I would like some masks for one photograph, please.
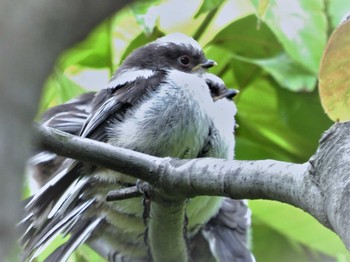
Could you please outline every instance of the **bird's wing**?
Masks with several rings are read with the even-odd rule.
[[[79,134],[87,118],[91,112],[92,101],[95,97],[96,93],[94,92],[88,92],[90,93],[85,93],[63,104],[55,106],[47,110],[43,115],[40,123],[43,125],[58,129],[65,132],[75,135]]]
[[[32,198],[29,202],[26,207],[27,216],[22,221],[21,225],[29,225],[22,238],[22,243],[24,247],[24,256],[28,258],[37,256],[47,245],[54,238],[61,233],[68,234],[78,232],[87,236],[83,238],[75,237],[63,247],[60,250],[68,256],[74,249],[88,238],[101,221],[92,219],[92,215],[89,212],[89,207],[93,205],[95,199],[82,197],[84,191],[94,183],[92,176],[84,176],[87,166],[81,162],[69,159],[65,159],[57,170],[57,174],[40,189]],[[140,99],[155,90],[163,80],[160,73],[145,78],[143,77],[137,78],[132,82],[121,83],[113,88],[101,90],[95,97],[91,103],[91,111],[82,125],[78,135],[100,141],[106,142],[107,138],[107,130],[111,122],[115,119],[122,118],[124,113],[138,103]],[[79,224],[85,220],[90,231],[81,231],[84,229],[79,229]],[[54,118],[48,116],[47,120],[53,122]],[[94,167],[89,165],[90,174]],[[59,114],[64,112],[55,111]],[[70,131],[78,129],[71,128]]]
[[[93,101],[93,112],[86,121],[81,131],[80,136],[102,141],[106,141],[107,137],[106,127],[115,119],[122,119],[126,111],[130,108],[135,106],[139,102],[141,97],[145,99],[152,91],[156,90],[166,77],[166,73],[159,71],[148,77],[140,77],[131,82],[122,83],[115,87],[101,90]]]
[[[63,104],[52,107],[43,114],[40,123],[42,125],[51,127],[75,135],[79,134],[83,126],[91,111],[92,102],[96,94],[95,92],[90,92],[81,95]],[[59,156],[52,152],[35,150],[34,155],[28,160],[28,169],[31,177],[40,188],[49,181],[58,171],[62,166],[66,159],[66,158]]]

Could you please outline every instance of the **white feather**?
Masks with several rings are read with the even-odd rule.
[[[74,243],[67,251],[61,259],[60,261],[66,261],[74,250],[81,244],[86,241],[86,240],[91,234],[93,230],[100,222],[103,218],[101,217],[99,217],[83,231],[81,235],[77,239]]]
[[[62,214],[64,213],[66,208],[77,196],[80,192],[80,190],[86,183],[88,179],[88,178],[85,177],[72,183],[69,187],[61,197],[52,209],[48,216],[48,220],[57,214]]]
[[[40,255],[45,248],[55,239],[57,235],[61,233],[65,228],[78,219],[80,218],[78,217],[74,217],[78,214],[84,212],[94,201],[94,199],[91,199],[85,203],[72,211],[72,212],[67,215],[53,227],[36,243],[36,247],[40,246],[39,247],[34,254],[31,259],[31,260]]]
[[[49,187],[51,187],[57,183],[61,178],[65,176],[72,166],[71,165],[67,163],[68,167],[64,169],[49,181],[42,187],[39,190],[33,197],[29,203],[26,206],[27,209],[31,207],[40,196],[47,191]],[[70,162],[72,162],[71,160]]]
[[[128,69],[130,70],[126,70],[118,71],[117,73],[111,80],[108,84],[107,87],[109,88],[113,88],[122,85],[126,84],[126,83],[135,81],[138,78],[146,78],[146,79],[154,75],[154,71],[145,69],[144,70],[132,69]]]

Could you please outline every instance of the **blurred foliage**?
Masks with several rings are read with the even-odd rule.
[[[161,1],[145,1],[124,9],[102,23],[83,41],[62,54],[51,77],[47,81],[40,111],[56,104],[61,103],[88,89],[99,89],[104,87],[112,73],[129,53],[134,49],[166,34],[178,31],[194,36],[204,48],[207,57],[216,60],[219,64],[210,71],[222,77],[227,85],[240,90],[239,96],[235,98],[239,111],[237,116],[239,127],[236,132],[236,159],[273,159],[300,163],[308,160],[315,151],[322,133],[332,124],[322,108],[317,88],[317,75],[319,71],[320,61],[330,33],[335,29],[346,12],[350,10],[349,0],[213,0],[163,0]],[[253,214],[252,246],[258,261],[350,261],[350,255],[336,235],[325,228],[307,214],[291,206],[269,201],[249,201]],[[76,252],[70,261],[99,261],[86,246]],[[337,79],[338,75],[333,72],[329,77]],[[345,92],[349,93],[348,85]]]

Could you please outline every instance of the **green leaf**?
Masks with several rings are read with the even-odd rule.
[[[316,75],[307,70],[301,66],[291,59],[286,53],[281,53],[276,56],[271,58],[261,59],[247,59],[236,57],[237,59],[257,65],[261,67],[273,77],[278,83],[281,86],[292,91],[311,91],[315,89],[317,79]]]
[[[313,72],[317,74],[323,50],[325,46],[327,37],[327,23],[325,14],[323,1],[317,0],[271,0],[265,15],[262,19],[267,23],[270,28],[275,34],[284,47],[289,56]],[[253,4],[259,9],[258,1],[253,1]]]
[[[112,20],[108,19],[91,32],[87,38],[83,41],[78,44],[61,55],[60,60],[60,68],[63,70],[67,68],[68,66],[77,64],[82,66],[94,68],[111,68],[111,32],[111,21]]]
[[[334,121],[339,121],[344,122],[350,120],[350,41],[350,19],[339,26],[332,35],[327,45],[327,47],[324,53],[320,69],[319,78],[319,89],[322,105],[328,116]]]
[[[259,78],[241,92],[236,99],[238,108],[237,121],[240,127],[236,130],[237,136],[236,151],[237,159],[264,159],[269,158],[286,161],[300,160],[308,157],[304,155],[305,151],[297,145],[302,142],[302,138],[290,131],[286,125],[280,120],[278,109],[278,100],[275,88],[267,81]],[[246,147],[248,140],[250,144],[254,144],[254,148]]]
[[[350,255],[344,245],[336,234],[323,226],[311,216],[301,210],[286,204],[273,201],[253,200],[255,201],[249,201],[249,206],[251,207],[253,214],[253,221],[256,218],[292,241],[302,244],[309,248],[323,253],[333,257],[341,256],[345,256],[350,260]]]
[[[276,82],[267,77],[266,79],[260,76],[240,93],[235,99],[237,104],[238,109],[237,120],[240,127],[236,130],[237,136],[236,151],[237,159],[264,159],[269,158],[286,161],[297,162],[302,162],[307,160],[316,150],[321,133],[329,127],[330,122],[324,114],[318,99],[318,95],[316,91],[309,93],[296,93],[279,87]],[[317,119],[317,121],[310,121],[310,119]]]
[[[257,14],[259,18],[264,17],[265,13],[267,12],[269,3],[271,1],[267,0],[251,0],[251,2],[257,6],[256,11],[257,9]]]
[[[258,21],[256,15],[250,15],[232,23],[217,34],[210,43],[211,45],[215,45],[226,49],[235,55],[248,58],[265,58],[272,57],[280,53],[283,49],[270,29],[263,22],[258,29]]]
[[[256,64],[260,66],[270,74],[278,83],[281,86],[292,91],[311,91],[315,89],[317,76],[296,63],[285,53],[282,53],[272,58],[252,61]]]
[[[336,28],[340,23],[343,18],[350,12],[350,5],[348,0],[327,0],[325,2],[327,14],[330,17],[331,25],[329,25],[332,29]]]
[[[133,13],[139,25],[143,28],[146,35],[150,35],[155,27],[157,22],[157,20],[159,16],[160,15],[148,14],[150,7],[156,6],[154,5],[159,5],[161,1],[159,0],[149,0],[147,1],[137,1],[130,6],[131,10]]]
[[[211,59],[218,62],[218,65],[210,69],[210,73],[211,72],[215,74],[222,78],[227,86],[233,88],[242,90],[252,82],[256,77],[260,75],[261,69],[257,66],[251,63],[248,63],[238,59],[235,59],[235,56],[228,50],[215,45],[210,45],[205,50],[206,56]]]
[[[310,262],[329,261],[333,261],[334,259],[325,255],[315,251],[302,244],[287,237],[274,229],[267,224],[260,220],[255,215],[253,218],[252,232],[252,236],[254,243],[252,251],[257,261],[262,262],[275,262],[283,260],[283,262]]]
[[[198,18],[201,15],[209,12],[219,7],[225,0],[204,0],[198,11],[194,16],[194,18]]]
[[[305,149],[305,153],[311,156],[316,148],[322,133],[330,127],[332,123],[323,112],[323,110],[319,99],[317,89],[310,93],[306,92],[300,93],[291,92],[284,89],[278,88],[276,90],[279,103],[278,111],[279,113],[279,117],[284,124],[288,127],[289,131],[298,134],[302,137],[303,141],[299,146]]]

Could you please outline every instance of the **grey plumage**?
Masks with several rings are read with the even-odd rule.
[[[129,56],[111,80],[107,88],[97,93],[89,93],[49,110],[43,117],[43,124],[74,134],[161,157],[169,156],[182,158],[211,157],[233,159],[234,145],[233,131],[234,127],[235,105],[225,97],[231,98],[236,93],[227,89],[221,79],[203,70],[215,64],[206,59],[198,44],[192,39],[180,34],[173,34],[151,43],[137,50]],[[104,200],[110,190],[135,185],[135,179],[88,164],[58,156],[48,152],[39,152],[28,161],[32,171],[31,176],[41,187],[26,207],[27,215],[21,224],[28,228],[22,239],[24,260],[34,257],[58,234],[69,234],[71,238],[49,257],[47,261],[55,261],[67,258],[74,249],[82,243],[86,242],[107,259],[114,261],[148,261],[147,246],[144,241],[145,228],[142,217],[143,209],[142,201],[138,198],[109,203]],[[248,210],[243,201],[204,196],[195,198],[190,201],[187,208],[188,224],[188,237],[193,240],[199,234],[203,234],[211,247],[211,255],[225,262],[232,258],[243,259],[238,261],[253,261],[245,243],[245,236],[247,229]],[[234,226],[232,221],[241,221]]]

